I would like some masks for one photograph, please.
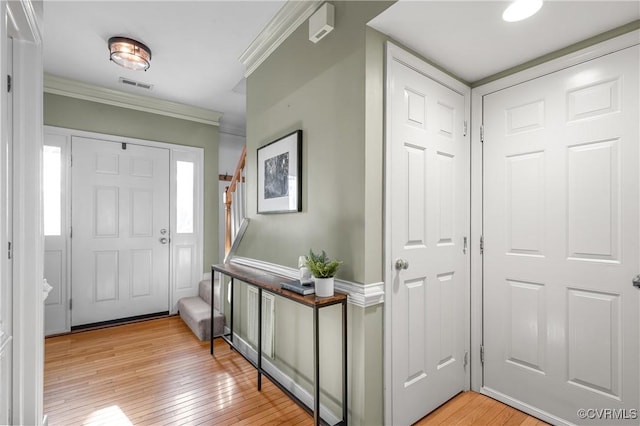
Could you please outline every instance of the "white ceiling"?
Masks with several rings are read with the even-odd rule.
[[[512,23],[501,21],[502,12],[509,3],[505,1],[420,1],[400,0],[370,22],[371,26],[398,41],[468,82],[475,82],[496,73],[638,19],[640,19],[640,1],[545,1],[541,10],[528,20]]]
[[[154,0],[132,1],[104,1],[94,0],[74,1],[44,0],[45,35],[44,40],[44,69],[50,74],[125,92],[134,93],[222,112],[221,130],[244,135],[246,105],[243,75],[244,69],[238,58],[284,4],[285,0],[222,1],[218,0],[178,1]],[[473,82],[502,70],[640,18],[640,1],[547,1],[540,12],[529,20],[518,23],[505,23],[500,20],[506,1],[411,1],[401,0],[372,21],[371,25],[469,82]],[[131,71],[110,63],[106,41],[113,36],[124,36],[136,39],[148,45],[152,51],[151,67],[147,72]],[[118,82],[120,76],[155,86],[151,91],[125,86]]]
[[[238,1],[70,1],[48,0],[44,2],[44,69],[46,73],[108,88],[162,99],[222,112],[221,129],[244,134],[246,105],[243,79],[244,69],[238,58],[283,5],[285,0]],[[151,68],[146,72],[128,70],[109,62],[107,40],[113,36],[123,36],[133,38],[146,44],[152,51]],[[117,80],[121,77],[152,84],[152,91],[124,86]]]

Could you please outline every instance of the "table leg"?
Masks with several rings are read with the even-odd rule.
[[[213,269],[211,271],[211,310],[210,315],[211,313],[210,324],[210,355],[214,356],[214,338],[213,334],[214,324],[214,283],[215,273]],[[222,274],[220,274],[220,279],[222,279]]]
[[[342,308],[343,340],[342,344],[343,348],[342,359],[343,401],[343,425],[346,426],[348,422],[347,420],[348,414],[348,408],[347,377],[347,311],[347,304],[345,300],[342,304]]]
[[[230,284],[230,337],[231,347],[233,350],[234,330],[233,326],[234,318],[234,279],[235,278],[231,277]]]
[[[261,383],[262,375],[262,304],[262,289],[260,286],[258,289],[258,330],[257,365],[257,388],[260,392],[262,381]]]
[[[314,375],[314,425],[320,425],[320,383],[319,360],[319,310],[317,306],[314,306],[313,311],[313,347]]]

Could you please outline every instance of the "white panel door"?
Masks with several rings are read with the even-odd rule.
[[[387,314],[391,315],[392,424],[407,425],[416,421],[464,389],[466,372],[464,363],[465,343],[465,286],[468,281],[467,261],[463,242],[468,228],[469,192],[468,146],[464,133],[465,97],[394,60],[390,67],[390,81],[388,99],[390,106],[390,157],[387,172],[391,174],[391,189],[387,199],[390,203],[391,245],[392,262],[400,261],[392,277],[392,291],[387,302]]]
[[[72,326],[99,322],[165,311],[169,311],[169,151],[165,149],[110,142],[78,137],[72,137]]]
[[[637,46],[485,96],[484,101],[484,343],[485,347],[484,386],[489,390],[537,408],[556,418],[579,424],[638,424],[637,410],[640,402],[639,341],[640,290],[632,286],[632,280],[640,271],[639,228],[639,134],[638,79],[639,50]],[[603,409],[624,410],[598,416],[594,411],[580,413],[578,409]]]

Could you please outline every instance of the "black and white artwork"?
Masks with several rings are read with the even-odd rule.
[[[301,178],[302,174],[301,159],[302,130],[297,130],[258,149],[257,153],[258,179],[258,213],[275,213],[298,212],[302,210],[301,195],[302,186]]]
[[[265,170],[264,182],[264,199],[270,199],[289,196],[289,152],[287,152],[265,160],[264,168]]]

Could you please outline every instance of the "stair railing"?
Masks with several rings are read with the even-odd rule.
[[[234,241],[240,231],[241,225],[246,215],[246,206],[244,170],[246,161],[246,145],[242,152],[238,163],[229,185],[225,189],[224,199],[225,209],[225,258],[228,256]]]

